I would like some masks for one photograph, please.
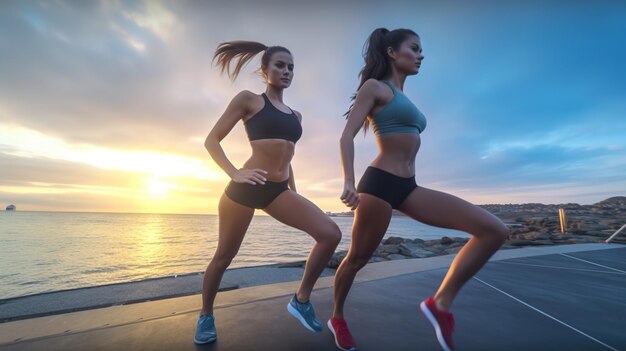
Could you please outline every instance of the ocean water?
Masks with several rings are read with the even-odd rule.
[[[131,281],[204,271],[216,248],[218,237],[218,216],[211,215],[92,213],[0,211],[0,299],[75,288]],[[304,260],[315,241],[305,233],[285,225],[268,216],[257,215],[253,219],[237,256],[233,261],[231,268]],[[435,239],[444,236],[469,236],[465,233],[428,226],[405,217],[393,217],[386,236],[399,236],[407,238]],[[352,222],[352,217],[330,217],[341,227],[343,238],[337,250],[344,250],[349,247]]]

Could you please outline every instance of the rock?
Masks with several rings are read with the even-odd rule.
[[[424,248],[422,244],[410,244],[404,243],[399,246],[400,252],[403,255],[415,258],[423,258],[437,255],[432,251],[428,250]]]
[[[386,261],[388,260],[382,257],[373,257],[367,262],[370,263],[374,263]]]
[[[521,234],[525,233],[529,231],[527,226],[523,225],[521,225],[514,227],[510,227],[508,228],[510,233],[513,234]]]
[[[330,268],[334,268],[336,269],[340,264],[347,254],[347,251],[343,250],[344,251],[339,251],[334,254],[329,261],[330,262],[326,265]]]
[[[439,244],[428,247],[427,249],[436,253],[440,253],[444,250],[448,248],[448,246]]]
[[[384,240],[383,239],[383,244],[388,245],[395,245],[403,243],[405,239],[404,239],[400,237],[392,236],[388,238]]]
[[[559,233],[561,232],[554,234],[550,235],[546,238],[544,239],[552,240],[556,240],[558,241],[566,239],[571,238],[570,234],[566,232],[567,233]]]
[[[619,237],[615,237],[611,242],[611,243],[620,244],[626,244],[626,238],[617,236]]]
[[[440,254],[429,250],[423,249],[417,249],[419,250],[414,250],[412,253],[412,257],[417,258],[425,258],[439,255]]]
[[[595,243],[602,242],[624,224],[623,220],[626,216],[626,197],[622,196],[608,199],[593,205],[563,204],[541,204],[537,203],[519,204],[485,205],[481,206],[501,219],[510,229],[509,239],[505,242],[501,250],[530,246],[583,243]],[[407,239],[390,234],[376,250],[370,262],[378,262],[388,259],[401,259],[396,255],[419,258],[428,257],[458,252],[470,238],[446,237],[437,240]],[[566,233],[560,233],[560,226],[558,212],[558,208],[564,208],[568,217],[568,227]],[[329,267],[337,267],[347,252],[338,252],[332,257]],[[613,239],[614,243],[626,244],[626,235],[623,234]]]
[[[440,239],[440,243],[443,245],[451,245],[449,244],[453,243],[453,241],[452,239],[446,236],[445,236]]]
[[[396,254],[400,253],[399,246],[400,245],[379,245],[375,252],[378,252],[378,255],[374,254],[377,256],[381,256],[383,254]]]
[[[554,236],[554,234],[543,233],[539,232],[541,233],[537,233],[533,238],[537,240],[547,240]]]
[[[427,240],[429,241],[425,241],[424,244],[426,246],[433,246],[438,244],[441,242],[438,240]]]
[[[594,206],[603,207],[622,207],[626,206],[626,197],[624,196],[615,196],[617,197],[612,197],[599,202],[595,204],[594,205]]]
[[[454,254],[459,252],[462,248],[463,247],[452,247],[445,250],[444,251],[445,254]]]
[[[586,236],[590,236],[604,238],[608,237],[609,235],[608,233],[594,232],[587,231],[585,234]]]
[[[399,246],[399,253],[406,256],[412,256],[412,251],[418,249],[423,249],[423,244],[404,243],[400,245]]]
[[[386,257],[390,260],[395,260],[406,259],[406,257],[400,254],[391,254]]]
[[[569,229],[572,230],[580,230],[582,228],[583,224],[580,222],[574,222],[569,224]]]
[[[598,231],[602,230],[607,229],[607,226],[598,224],[585,224],[581,226],[581,229],[587,231]]]

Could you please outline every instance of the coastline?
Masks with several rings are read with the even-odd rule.
[[[512,249],[529,246],[545,246],[567,244],[592,243],[603,243],[626,222],[626,197],[621,196],[607,199],[592,205],[567,204],[553,205],[538,204],[534,203],[517,205],[484,205],[478,206],[490,212],[499,218],[509,227],[511,232],[509,237],[500,250]],[[456,237],[443,237],[437,240],[406,239],[399,237],[389,237],[381,242],[369,262],[380,262],[390,260],[399,260],[413,258],[424,258],[457,253],[469,239]],[[348,251],[341,251],[335,253],[329,264],[331,268],[336,268]],[[562,234],[559,218],[559,209],[563,209],[567,216],[566,230]],[[626,235],[622,235],[613,239],[612,243],[621,244],[626,244]]]
[[[507,224],[511,230],[511,235],[500,250],[506,250],[532,246],[545,246],[569,244],[602,243],[624,223],[617,220],[626,218],[626,197],[615,197],[596,204],[583,206],[575,204],[555,205],[528,204],[524,205],[493,205],[486,209],[493,213]],[[110,306],[123,305],[197,294],[201,293],[203,272],[96,286],[49,292],[0,300],[0,323],[17,320]],[[369,262],[376,262],[434,257],[456,254],[469,239],[444,237],[434,240],[408,239],[392,236],[383,240]],[[266,265],[233,268],[226,271],[220,287],[220,291],[232,290],[247,287],[300,280],[303,272],[304,260]],[[337,251],[326,268],[321,277],[334,276],[334,270],[345,256],[346,251]],[[566,233],[561,233],[558,218],[558,208],[565,208],[569,217]],[[626,244],[626,234],[615,238],[611,243]]]
[[[20,320],[114,306],[126,305],[201,294],[203,272],[134,281],[48,292],[0,300],[0,324]],[[405,239],[397,237],[389,237],[380,244],[369,263],[402,260],[415,260],[415,264],[419,265],[419,258],[431,258],[439,256],[452,256],[462,248],[467,238],[444,238],[423,243],[412,243],[413,239]],[[271,284],[292,282],[300,280],[303,273],[304,261],[280,263],[227,269],[221,282],[219,292]],[[320,278],[334,276],[335,270],[345,255],[344,250],[335,253],[328,266],[322,273]],[[403,252],[403,247],[420,246],[425,245],[431,247],[431,250],[417,248],[414,252],[427,252],[423,257],[408,257],[396,252]],[[538,245],[513,245],[508,241],[499,251],[536,246],[549,246],[538,239]],[[570,244],[603,243],[603,239],[594,241],[574,242],[563,241],[553,246]],[[436,252],[433,248],[445,247],[449,248]],[[626,244],[625,238],[616,244]]]

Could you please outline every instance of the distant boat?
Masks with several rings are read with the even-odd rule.
[[[12,204],[6,207],[6,211],[14,211],[16,210],[16,206]]]

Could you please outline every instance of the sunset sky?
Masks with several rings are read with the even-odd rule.
[[[1,1],[0,6],[0,205],[16,204],[18,210],[186,213],[216,213],[217,201],[229,179],[210,158],[202,142],[233,96],[244,88],[260,94],[266,88],[256,72],[261,55],[245,68],[234,84],[210,63],[217,44],[230,40],[253,40],[289,48],[294,55],[295,73],[293,84],[285,93],[285,103],[303,114],[303,135],[292,163],[299,192],[327,211],[347,210],[338,199],[343,186],[338,143],[345,121],[342,116],[357,85],[363,44],[373,29],[407,27],[420,34],[425,57],[420,74],[407,80],[404,91],[428,118],[416,166],[417,184],[457,195],[474,203],[591,203],[626,193],[626,2],[522,1],[514,5],[496,1],[453,2],[449,1],[386,1],[384,7],[373,1],[311,1],[305,4],[295,1],[162,1]],[[241,123],[222,143],[230,160],[239,167],[251,152]],[[358,178],[377,152],[373,133],[356,136],[356,170]]]

